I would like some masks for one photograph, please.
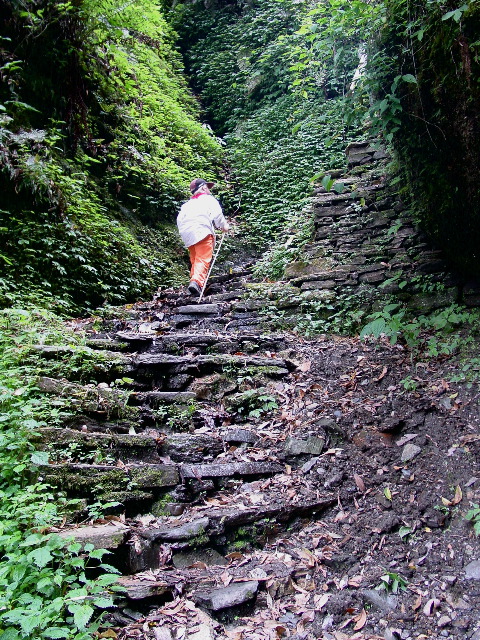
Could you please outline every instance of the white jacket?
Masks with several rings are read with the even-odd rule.
[[[193,197],[183,204],[177,217],[177,224],[179,232],[184,243],[187,248],[199,242],[209,235],[215,235],[214,226],[223,229],[227,228],[227,222],[223,214],[222,209],[218,201],[212,195],[206,194],[200,194]]]

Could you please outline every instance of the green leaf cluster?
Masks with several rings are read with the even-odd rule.
[[[35,384],[39,368],[38,357],[32,347],[43,340],[53,343],[79,340],[73,336],[65,336],[58,319],[50,313],[32,308],[5,310],[0,315],[0,590],[0,636],[12,640],[62,638],[69,640],[89,640],[98,627],[100,612],[113,606],[118,570],[103,561],[107,551],[74,542],[49,532],[49,528],[61,523],[67,503],[62,495],[55,492],[41,480],[41,466],[47,463],[45,452],[35,451],[31,438],[39,428],[51,424],[55,417],[55,407],[40,393]],[[101,567],[103,575],[97,579],[89,577],[89,567]]]
[[[58,309],[91,308],[105,302],[118,302],[150,295],[160,285],[177,283],[180,247],[170,228],[190,180],[197,175],[214,176],[222,162],[223,149],[209,128],[201,124],[199,109],[184,80],[182,63],[174,44],[175,34],[156,3],[149,0],[119,4],[108,0],[89,0],[79,3],[28,0],[21,4],[11,3],[7,6],[8,18],[0,52],[0,65],[3,82],[0,86],[0,186],[3,195],[0,216],[1,265],[0,305],[12,305],[19,299],[43,300]]]

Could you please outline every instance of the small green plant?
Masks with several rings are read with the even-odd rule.
[[[376,590],[383,591],[390,593],[396,594],[400,591],[406,591],[408,582],[404,577],[397,573],[391,572],[386,572],[380,579],[380,584],[376,588]]]
[[[157,408],[153,410],[153,414],[157,423],[160,426],[164,426],[173,431],[188,431],[191,426],[192,417],[198,407],[194,400],[185,405],[175,405],[159,404]]]
[[[477,504],[473,504],[471,509],[467,513],[465,516],[465,519],[473,524],[473,528],[476,536],[480,536],[480,506]]]
[[[278,408],[277,400],[274,396],[268,393],[264,387],[259,389],[250,389],[230,399],[230,404],[228,411],[232,413],[236,413],[251,418],[257,418],[262,415]]]
[[[480,384],[480,358],[472,357],[467,359],[461,365],[458,372],[450,377],[450,382],[462,382],[466,383],[467,387],[470,388],[475,384]]]
[[[400,382],[406,391],[411,392],[416,390],[418,386],[418,382],[411,376],[410,375],[403,378]]]
[[[410,537],[412,534],[412,528],[408,526],[401,526],[398,531],[398,533],[401,539],[406,542]]]
[[[105,515],[108,510],[116,507],[120,505],[120,502],[114,501],[104,503],[100,501],[95,502],[87,506],[88,520],[93,521],[101,519]]]

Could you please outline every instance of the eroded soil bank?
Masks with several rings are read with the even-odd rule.
[[[447,360],[416,362],[405,348],[386,344],[363,344],[357,340],[320,338],[312,341],[295,341],[291,354],[301,367],[286,380],[274,384],[281,401],[280,410],[256,427],[261,439],[250,449],[237,448],[233,456],[240,460],[276,459],[285,463],[285,472],[272,478],[247,483],[233,482],[218,495],[206,498],[188,512],[193,520],[213,506],[234,506],[236,510],[269,506],[278,500],[300,505],[328,494],[335,502],[315,517],[294,518],[282,532],[275,523],[270,531],[242,530],[236,541],[239,550],[227,554],[228,565],[207,567],[200,551],[191,563],[196,580],[210,582],[209,590],[256,580],[256,597],[241,607],[227,605],[215,611],[211,603],[202,602],[213,617],[196,616],[191,598],[181,595],[120,633],[120,637],[162,637],[290,638],[479,638],[480,568],[479,545],[471,523],[464,518],[473,503],[480,502],[478,391],[448,382],[457,366]],[[319,437],[326,443],[319,456],[308,454]],[[169,626],[170,636],[151,629],[160,622]],[[405,379],[414,381],[416,389],[407,391]],[[193,578],[177,574],[178,585]]]

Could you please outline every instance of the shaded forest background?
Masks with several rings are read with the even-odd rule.
[[[64,522],[69,504],[42,481],[38,467],[49,462],[45,452],[37,451],[32,437],[41,427],[61,425],[62,405],[39,392],[38,375],[91,380],[106,363],[62,322],[71,315],[108,314],[110,305],[151,298],[158,287],[185,284],[187,259],[174,225],[179,204],[188,197],[188,185],[195,176],[215,180],[226,215],[238,215],[242,245],[260,257],[255,273],[270,280],[279,278],[311,236],[313,186],[329,170],[345,166],[344,148],[351,142],[365,139],[386,141],[392,156],[388,178],[398,189],[415,220],[446,253],[452,268],[473,279],[480,275],[479,162],[480,2],[445,0],[244,0],[188,2],[141,0],[0,0],[0,425],[0,639],[7,640],[36,637],[90,640],[97,629],[96,614],[112,606],[116,570],[101,559],[104,551],[82,548],[49,534],[52,524]],[[37,345],[69,346],[69,356],[42,362]],[[105,572],[98,580],[85,570],[93,559]],[[478,357],[466,363],[466,371],[478,371]]]
[[[0,140],[2,304],[7,307],[19,299],[41,300],[63,312],[150,296],[157,286],[182,283],[183,253],[172,226],[178,206],[187,196],[186,186],[197,174],[219,181],[218,194],[228,214],[240,213],[245,240],[261,249],[274,248],[260,266],[260,274],[279,277],[290,255],[275,250],[292,233],[309,236],[308,218],[303,213],[312,194],[312,181],[327,170],[344,164],[343,148],[352,140],[382,135],[394,148],[394,170],[419,223],[447,250],[453,265],[467,273],[478,274],[478,153],[479,5],[473,1],[460,6],[453,2],[342,2],[298,3],[290,0],[171,4],[140,0],[119,4],[110,0],[4,2],[2,8]],[[362,51],[368,60],[355,87],[350,86]]]

